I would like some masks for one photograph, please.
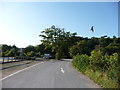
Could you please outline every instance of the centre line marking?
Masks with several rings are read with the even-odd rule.
[[[63,73],[66,72],[62,69],[64,68],[61,68],[61,72]]]

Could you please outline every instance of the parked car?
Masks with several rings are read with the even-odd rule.
[[[43,58],[48,59],[55,59],[55,57],[50,55],[51,54],[44,54]]]
[[[43,58],[48,59],[52,56],[49,54],[44,54]]]

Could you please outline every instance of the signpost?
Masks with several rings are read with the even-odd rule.
[[[22,54],[23,48],[20,48],[20,56],[22,56]]]

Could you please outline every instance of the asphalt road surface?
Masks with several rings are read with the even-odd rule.
[[[36,65],[28,69],[22,71],[13,75],[2,80],[2,88],[100,88],[100,87],[87,77],[82,74],[74,69],[71,65],[71,62],[68,60],[64,60],[66,61],[45,61],[42,63]]]

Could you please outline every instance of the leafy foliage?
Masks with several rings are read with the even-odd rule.
[[[114,39],[112,39],[108,37],[109,38],[100,38],[100,41],[99,42],[101,47],[105,47],[114,41],[112,40]]]
[[[105,74],[106,76],[107,74],[106,79],[110,80],[111,81],[107,83],[109,83],[113,80],[116,84],[115,83],[114,87],[118,87],[118,84],[116,83],[119,83],[119,74],[120,74],[118,70],[119,70],[120,66],[118,64],[118,58],[119,60],[118,55],[118,53],[113,53],[113,54],[109,56],[108,54],[103,55],[101,51],[99,50],[94,50],[91,52],[91,56],[87,56],[86,54],[78,55],[77,53],[77,55],[73,57],[72,65],[78,69],[80,71],[84,73],[90,74],[89,75],[93,74],[91,73],[99,72],[99,76],[98,76],[93,77],[93,79],[96,77],[97,77],[100,82],[100,78],[99,80],[100,77],[103,78]],[[91,72],[87,73],[89,71],[92,70],[92,72]]]
[[[48,28],[41,32],[42,33],[44,34],[38,35],[44,39],[42,40],[41,40],[45,46],[46,48],[50,48],[51,47],[52,48],[52,52],[53,52],[57,53],[55,54],[57,58],[58,57],[57,59],[59,59],[60,56],[64,54],[60,54],[63,53],[62,47],[63,48],[66,44],[68,47],[68,43],[70,44],[72,44],[68,42],[70,41],[70,37],[73,37],[77,34],[75,33],[66,32],[65,33],[64,28],[58,28],[54,25],[53,25],[49,28]]]
[[[118,88],[119,86],[120,78],[119,80],[120,71],[119,73],[120,65],[119,67],[120,56],[119,58],[120,50],[120,38],[112,37],[114,38],[106,38],[102,37],[100,38],[94,38],[94,40],[90,39],[84,39],[80,41],[75,45],[70,48],[70,55],[73,56],[73,60],[72,62],[73,66],[77,68],[77,69],[85,74],[86,74],[91,78],[100,84],[104,87],[111,88],[111,87]],[[89,55],[86,59],[84,59],[86,54],[88,54]],[[90,53],[90,55],[88,53],[89,51]],[[87,48],[85,51],[86,46]]]
[[[81,40],[78,42],[77,43],[77,44],[71,47],[69,52],[71,56],[76,56],[74,55],[81,54],[79,55],[85,54],[90,55],[90,53],[95,47],[95,45],[98,45],[98,41],[97,38],[93,38],[91,39],[86,39],[88,40],[85,39]]]
[[[77,55],[73,57],[73,59],[72,63],[76,68],[82,72],[84,72],[87,68],[88,66],[89,68],[89,56],[85,54],[83,55],[81,55],[77,54]]]
[[[2,45],[2,56],[5,57],[6,56],[7,57],[11,57],[18,56],[20,54],[19,51],[19,50],[15,45],[11,46],[6,45]]]

